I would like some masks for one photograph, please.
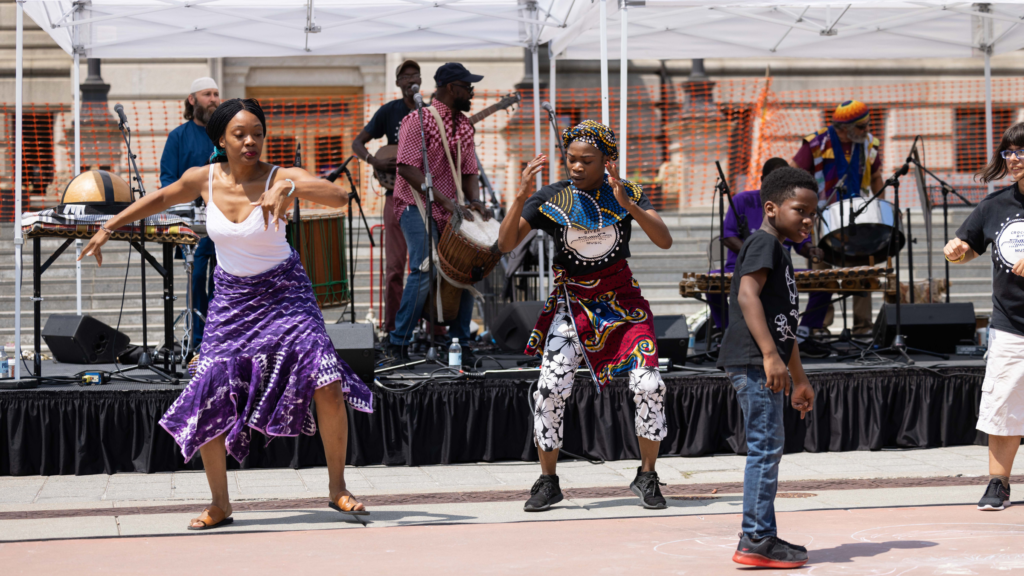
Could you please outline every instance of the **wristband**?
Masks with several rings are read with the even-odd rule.
[[[291,190],[288,192],[287,197],[291,197],[294,192],[296,188],[295,182],[293,180],[289,179],[287,179],[283,180],[291,184]]]
[[[100,225],[100,230],[106,233],[108,237],[112,237],[113,233],[114,232],[105,227],[105,225]]]
[[[363,160],[367,163],[371,163],[371,158],[375,158],[374,157],[371,153],[367,152],[366,156]]]

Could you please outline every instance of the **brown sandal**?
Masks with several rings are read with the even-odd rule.
[[[187,529],[196,531],[213,529],[233,523],[233,518],[226,516],[224,512],[218,506],[212,505],[204,509],[200,517],[193,519]],[[196,522],[202,523],[203,527],[191,526]]]
[[[349,495],[341,495],[338,500],[329,502],[329,507],[339,512],[357,516],[369,515],[371,513],[365,509],[361,510],[355,510],[355,506],[360,504],[355,498]]]

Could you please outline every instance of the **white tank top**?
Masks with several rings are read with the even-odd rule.
[[[269,270],[289,258],[292,250],[286,239],[285,224],[281,223],[279,231],[275,232],[273,221],[265,231],[261,207],[255,207],[244,221],[237,223],[232,222],[220,211],[214,199],[213,172],[217,164],[210,164],[209,176],[207,220],[207,234],[214,242],[216,247],[217,263],[227,273],[241,277],[253,276]],[[267,190],[278,167],[273,166],[264,189]]]

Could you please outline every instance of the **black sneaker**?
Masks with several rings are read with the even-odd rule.
[[[985,511],[999,511],[1011,506],[1009,487],[1004,487],[1001,481],[997,479],[992,479],[987,488],[984,495],[978,503],[978,509]]]
[[[407,346],[399,345],[389,342],[386,348],[386,355],[393,360],[407,360],[410,358],[409,353],[409,347]]]
[[[473,351],[473,350],[465,346],[464,345],[462,352],[462,366],[471,370],[475,370],[476,360],[477,362],[477,357]]]
[[[645,509],[664,509],[667,507],[665,499],[661,493],[660,488],[661,483],[656,471],[646,472],[641,472],[642,467],[638,467],[637,475],[630,485],[630,490],[641,499],[642,504]]]
[[[531,489],[531,496],[524,505],[524,511],[532,512],[547,511],[553,504],[563,501],[563,495],[560,489],[557,475],[541,475]]]
[[[821,343],[809,338],[799,343],[798,347],[802,357],[813,358],[826,358],[830,356],[832,352],[831,348],[827,345]]]
[[[773,568],[796,568],[805,564],[808,560],[806,548],[791,544],[775,536],[769,536],[757,541],[753,540],[748,535],[743,534],[732,560],[737,563],[751,566]]]

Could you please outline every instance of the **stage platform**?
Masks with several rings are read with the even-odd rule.
[[[349,464],[421,465],[518,460],[535,461],[530,399],[538,373],[527,356],[481,353],[478,373],[455,376],[439,365],[423,364],[378,375],[381,385],[374,385],[374,414],[350,411]],[[803,420],[786,405],[786,453],[986,444],[987,436],[975,430],[985,364],[980,358],[958,357],[940,361],[916,356],[913,366],[892,363],[865,365],[805,359],[805,365],[816,394],[815,409]],[[53,382],[28,390],[0,390],[0,475],[45,475],[172,471],[202,468],[198,458],[185,462],[172,439],[157,423],[183,387],[156,382],[117,382],[96,387]],[[662,454],[686,456],[745,452],[745,438],[735,394],[725,374],[707,363],[664,372],[669,433],[662,445]],[[615,380],[599,395],[589,377],[577,377],[565,418],[565,451],[596,459],[612,460],[640,458],[633,423],[634,401],[624,379]],[[255,431],[250,453],[240,468],[294,468],[325,465],[320,437],[278,438],[269,443]],[[69,365],[43,362],[43,377],[66,377],[84,370],[111,370],[111,365]],[[147,380],[146,372],[135,372],[133,377]],[[229,457],[229,467],[240,467]]]

